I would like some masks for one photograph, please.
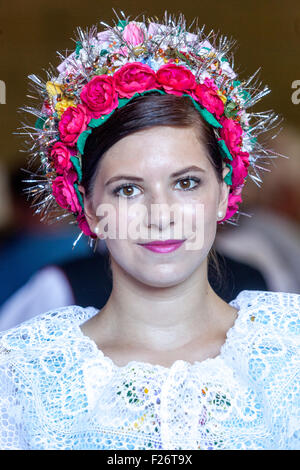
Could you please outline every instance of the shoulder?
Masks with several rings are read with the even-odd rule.
[[[266,333],[271,332],[280,332],[281,336],[286,335],[298,339],[300,331],[300,294],[283,292],[261,291],[255,291],[245,290],[240,292],[236,298],[230,303],[240,309],[244,320],[249,324],[257,325],[257,327],[264,327]]]
[[[93,307],[88,307],[84,308],[77,305],[69,305],[57,309],[53,309],[29,319],[12,328],[0,332],[0,362],[10,354],[22,353],[27,354],[30,350],[36,352],[41,348],[48,347],[64,340],[72,328],[88,319],[97,310]]]
[[[248,379],[257,386],[262,386],[263,393],[275,404],[277,402],[280,409],[284,403],[284,391],[289,395],[291,401],[296,400],[297,392],[299,397],[300,351],[300,295],[295,293],[263,291],[242,291],[233,302],[233,305],[240,308],[240,315],[233,341],[234,354],[238,353],[238,363]],[[300,409],[299,398],[297,402],[298,411]]]

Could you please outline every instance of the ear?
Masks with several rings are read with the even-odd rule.
[[[230,172],[230,168],[226,166],[224,166],[222,174],[223,181],[220,184],[220,192],[219,203],[217,208],[217,214],[219,213],[218,212],[222,212],[225,218],[225,215],[227,210],[228,202],[228,198],[230,189],[230,185],[227,184],[224,180],[225,176]]]
[[[94,234],[94,230],[97,224],[97,220],[95,212],[93,206],[92,199],[85,196],[85,190],[83,186],[82,185],[78,185],[79,190],[82,195],[84,203],[84,213],[90,229]]]

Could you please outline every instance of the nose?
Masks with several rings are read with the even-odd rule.
[[[147,224],[148,228],[154,227],[158,229],[158,230],[162,232],[170,227],[174,225],[174,212],[171,208],[172,203],[164,197],[152,197],[147,207],[147,212],[148,222]]]

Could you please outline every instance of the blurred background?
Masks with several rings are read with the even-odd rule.
[[[240,78],[248,78],[261,66],[259,79],[273,91],[254,107],[257,112],[272,109],[283,117],[282,129],[276,139],[270,141],[269,147],[288,157],[274,160],[270,170],[261,172],[263,183],[260,189],[250,178],[244,190],[241,211],[249,215],[240,217],[238,226],[226,224],[218,229],[216,244],[217,252],[231,263],[232,288],[223,297],[228,301],[244,288],[300,293],[300,92],[296,93],[295,87],[300,88],[300,0],[254,0],[245,3],[238,0],[193,1],[187,0],[184,4],[177,0],[158,2],[111,1],[107,3],[97,0],[53,0],[46,2],[13,0],[0,2],[0,83],[1,87],[0,122],[1,143],[0,162],[0,329],[5,329],[29,317],[53,308],[74,303],[102,306],[107,298],[109,287],[101,285],[102,272],[96,270],[95,263],[103,262],[106,251],[104,242],[100,243],[96,254],[92,252],[85,237],[81,238],[73,250],[72,245],[79,233],[79,229],[65,222],[47,226],[41,222],[22,193],[24,174],[19,168],[26,168],[27,155],[22,151],[22,138],[14,134],[22,119],[17,108],[28,103],[29,83],[28,75],[33,73],[45,79],[50,62],[55,68],[60,62],[56,52],[74,51],[74,40],[77,25],[83,28],[96,24],[101,20],[110,24],[115,17],[112,8],[118,13],[121,9],[133,19],[139,14],[162,18],[165,10],[177,16],[182,11],[189,25],[195,17],[199,17],[199,26],[206,25],[206,34],[212,29],[237,40],[239,45],[235,52],[235,66]],[[242,267],[245,274],[243,283],[241,272]]]

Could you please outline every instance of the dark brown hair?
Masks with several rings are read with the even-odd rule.
[[[158,126],[193,127],[198,131],[199,140],[203,142],[207,149],[207,155],[214,169],[218,181],[222,183],[222,176],[223,164],[217,141],[212,127],[206,123],[200,114],[195,108],[190,98],[171,94],[162,95],[156,91],[136,97],[129,102],[124,106],[115,110],[111,117],[100,126],[93,129],[86,141],[85,145],[84,154],[82,158],[82,181],[81,183],[85,190],[85,197],[90,197],[93,191],[95,180],[101,164],[101,158],[108,149],[121,139],[128,135],[143,129]],[[208,256],[208,265],[212,264],[217,273],[219,279],[221,275],[216,253],[213,247]]]

